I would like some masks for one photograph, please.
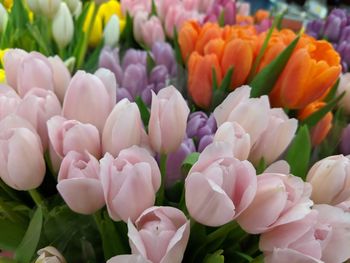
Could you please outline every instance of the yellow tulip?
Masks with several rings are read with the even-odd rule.
[[[9,50],[7,49],[5,49],[1,50],[0,48],[0,62],[3,68],[4,66],[4,57],[5,53]]]
[[[2,69],[0,69],[0,84],[5,83],[6,75],[5,76],[5,71]]]
[[[6,9],[9,9],[7,10],[11,9],[11,8],[13,4],[13,0],[4,0],[3,3]]]
[[[124,30],[126,22],[123,16],[121,9],[120,3],[115,0],[111,0],[102,4],[98,9],[94,23],[92,27],[89,39],[89,45],[93,47],[98,45],[101,40],[103,36],[103,29],[106,25],[112,15],[117,15],[120,20],[120,33]],[[86,19],[84,23],[83,28],[84,32],[88,32],[88,31],[93,14],[96,7],[94,3],[92,3],[88,11]]]

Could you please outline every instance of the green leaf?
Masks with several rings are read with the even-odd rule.
[[[173,43],[175,52],[175,56],[176,60],[179,65],[184,65],[184,61],[183,60],[180,46],[178,40],[178,33],[176,27],[174,27],[174,34]]]
[[[48,47],[44,39],[43,38],[41,33],[37,27],[29,24],[27,26],[28,31],[35,40],[39,46],[40,52],[46,56],[49,56],[50,54],[49,48]]]
[[[0,219],[0,227],[1,231],[0,240],[0,249],[5,250],[14,251],[18,246],[21,242],[26,231],[26,226],[18,223],[19,222],[13,222],[7,219]]]
[[[230,88],[232,76],[234,72],[234,68],[232,67],[230,67],[226,73],[224,79],[223,79],[219,89],[228,93],[232,92],[231,91]]]
[[[181,169],[182,173],[187,175],[190,170],[195,163],[197,162],[200,155],[200,153],[198,152],[194,152],[190,154],[186,157],[186,159],[182,162]]]
[[[256,174],[258,175],[262,173],[266,170],[267,166],[266,161],[265,162],[264,158],[261,158],[256,168]]]
[[[154,59],[149,51],[147,53],[146,63],[147,61],[147,73],[150,74],[150,73],[155,66],[156,66],[156,61],[155,63]]]
[[[221,250],[216,251],[215,253],[211,254],[207,254],[205,258],[204,259],[203,263],[222,263],[226,260],[224,260],[224,256],[221,254],[225,251]]]
[[[345,90],[343,93],[329,102],[323,107],[318,110],[302,121],[301,124],[306,125],[311,128],[312,127],[316,125],[323,117],[335,107],[337,106],[338,102],[342,99],[345,94]]]
[[[18,262],[13,259],[6,258],[0,257],[0,263],[16,263]]]
[[[281,54],[276,57],[272,62],[261,70],[254,78],[250,84],[251,88],[252,86],[251,97],[259,97],[262,95],[268,94],[272,90],[280,75],[285,67],[295,48],[300,38],[299,34],[281,53]]]
[[[223,9],[220,14],[218,19],[218,23],[220,27],[224,27],[225,25],[225,9]]]
[[[142,97],[138,97],[140,96],[136,97],[135,101],[138,107],[140,112],[141,118],[145,127],[148,127],[149,120],[150,118],[150,114],[149,110],[147,106],[141,98]]]
[[[30,262],[33,256],[37,250],[37,246],[39,242],[41,234],[42,227],[43,221],[43,213],[41,207],[38,207],[35,212],[31,220],[28,228],[23,239],[22,240],[20,244],[16,250],[15,257],[16,260],[23,263]]]
[[[92,53],[89,57],[84,64],[83,68],[87,71],[92,73],[93,72],[98,68],[98,64],[99,58],[101,51],[104,46],[104,40],[102,39],[98,45],[94,50]]]
[[[340,81],[340,79],[339,77],[329,92],[324,100],[325,102],[329,102],[335,98],[337,91]]]
[[[241,258],[248,262],[254,261],[252,260],[254,259],[250,256],[241,252],[237,251],[235,251],[235,254],[239,256]]]
[[[311,145],[311,141],[308,128],[306,125],[300,127],[297,134],[289,148],[286,156],[286,160],[289,164],[291,168],[291,173],[296,176],[300,177],[304,180],[308,170],[310,158],[311,150],[312,146]]]
[[[152,7],[151,16],[154,16],[152,15],[157,16],[157,8],[154,0],[152,0]]]

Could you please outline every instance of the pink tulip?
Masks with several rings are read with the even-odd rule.
[[[164,20],[168,11],[171,6],[174,6],[182,3],[181,2],[180,0],[155,0],[155,2],[157,9],[157,14],[161,21],[165,21]]]
[[[230,143],[233,154],[234,157],[240,160],[246,160],[248,157],[250,150],[251,145],[250,144],[250,137],[238,123],[234,122],[225,122],[220,126],[216,132],[214,137],[214,141],[224,141]]]
[[[121,151],[118,157],[115,159],[108,153],[99,161],[101,166],[100,175],[108,211],[111,218],[116,221],[121,220],[127,222],[129,218],[133,221],[146,209],[154,205],[156,193],[160,186],[160,180],[161,180],[159,168],[154,158],[144,149],[137,146],[132,147]]]
[[[289,119],[285,112],[280,108],[275,108],[270,110],[270,114],[267,128],[263,132],[258,139],[251,151],[249,158],[254,164],[258,164],[263,157],[265,163],[270,164],[276,160],[286,149],[292,140],[298,127],[298,123],[296,119]]]
[[[311,211],[307,216],[297,221],[276,227],[272,230],[262,234],[260,238],[259,249],[265,253],[265,263],[274,263],[283,262],[282,259],[289,259],[284,262],[293,262],[297,263],[310,262],[323,262],[320,261],[322,254],[321,240],[318,239],[317,234],[318,211]]]
[[[97,127],[101,133],[106,120],[114,106],[115,97],[112,97],[114,92],[107,87],[106,88],[100,78],[94,75],[79,70],[72,79],[66,92],[62,110],[63,116],[69,119],[74,119],[84,123],[90,123]]]
[[[54,91],[61,103],[63,103],[64,97],[70,81],[71,79],[71,75],[67,68],[59,56],[55,55],[57,56],[51,57],[48,58],[48,59],[51,65],[53,71]]]
[[[103,191],[101,183],[99,179],[99,163],[97,159],[87,152],[81,153],[70,151],[65,157],[62,162],[58,177],[58,181],[57,188],[60,194],[72,211],[83,214],[92,214],[101,208],[105,205]]]
[[[319,212],[318,219],[318,238],[322,240],[322,256],[321,260],[324,262],[341,263],[349,259],[350,259],[350,213],[345,213],[341,208],[334,207],[327,205],[316,205],[312,208]]]
[[[0,85],[0,121],[9,115],[16,112],[19,105],[21,101],[20,97],[17,94],[13,89],[5,85]]]
[[[4,58],[4,67],[6,74],[6,80],[9,85],[14,89],[17,90],[17,73],[19,69],[19,67],[22,61],[28,54],[27,52],[21,49],[10,49],[5,53]]]
[[[143,129],[140,113],[137,105],[128,101],[127,99],[123,99],[116,104],[113,110],[107,119],[103,130],[102,139],[102,145],[104,153],[109,152],[112,156],[117,156],[121,150],[128,148],[134,145],[141,145],[142,139],[142,134],[146,132]]]
[[[152,263],[152,262],[146,259],[141,255],[118,255],[120,256],[116,256],[108,260],[107,263]]]
[[[287,161],[283,160],[278,160],[280,161],[277,161],[268,166],[265,170],[264,173],[275,173],[286,174],[290,174],[290,167]]]
[[[108,69],[104,68],[99,68],[95,73],[94,75],[98,77],[103,83],[110,97],[110,102],[113,106],[116,104],[117,90],[117,83],[116,78],[114,73]]]
[[[314,164],[307,175],[306,180],[313,186],[311,197],[313,201],[317,204],[344,205],[341,203],[346,203],[350,201],[350,161],[349,156],[338,155],[334,155],[321,160]]]
[[[148,18],[148,14],[145,12],[139,12],[135,15],[134,20],[134,32],[135,38],[138,42],[143,43],[148,47],[151,48],[155,42],[164,42],[165,40],[165,36],[163,30],[163,28],[161,22],[158,17],[154,16]]]
[[[267,173],[257,176],[257,190],[255,198],[250,205],[242,214],[238,216],[237,221],[246,232],[253,234],[264,233],[276,227],[302,219],[311,211],[310,206],[314,203],[310,200],[311,190],[311,185],[303,182],[301,178],[290,175]]]
[[[45,175],[45,162],[43,156],[42,149],[36,134],[29,129],[25,128],[6,128],[0,130],[0,168],[1,172],[0,177],[9,186],[17,190],[28,190],[36,188],[42,183]]]
[[[128,224],[128,236],[132,254],[138,254],[151,262],[156,263],[181,262],[188,242],[190,231],[190,223],[182,211],[172,207],[151,207],[143,212],[133,225],[129,219]]]
[[[59,101],[55,94],[51,91],[42,89],[34,88],[29,91],[25,96],[19,106],[17,110],[17,114],[30,122],[36,130],[40,137],[45,150],[48,146],[48,134],[46,122],[53,116],[61,114],[61,106]]]
[[[152,0],[122,0],[120,1],[123,14],[126,16],[127,13],[129,13],[132,17],[136,15],[139,12],[147,12],[149,15],[151,12]]]
[[[243,127],[243,128],[250,136],[252,147],[256,143],[258,139],[268,126],[270,109],[269,101],[267,96],[263,96],[259,98],[250,98],[250,92],[251,88],[248,86],[242,86],[229,94],[226,98],[214,111],[214,116],[217,122],[218,127],[225,122],[236,122]]]
[[[34,88],[38,88],[46,90],[54,91],[54,87],[53,70],[49,61],[46,57],[41,54],[37,52],[32,52],[25,56],[22,60],[18,66],[17,75],[17,90],[20,96],[23,97],[25,96],[27,92]]]
[[[337,155],[328,157],[319,161],[313,165],[308,174],[306,180],[312,185],[313,189],[311,197],[313,201],[317,204],[324,204],[337,205],[350,199],[350,161],[349,156],[346,157],[342,155]]]
[[[219,226],[227,223],[231,221],[241,214],[250,204],[254,199],[257,187],[257,179],[254,167],[247,161],[240,161],[233,156],[230,144],[223,142],[214,142],[205,149],[201,154],[198,161],[194,164],[187,177],[185,183],[186,205],[191,216],[197,221],[202,224],[210,226]]]
[[[85,124],[75,120],[67,120],[60,116],[55,116],[47,121],[48,133],[52,146],[57,155],[62,158],[67,155],[70,151],[74,151],[82,154],[86,151],[98,159],[101,155],[101,146],[99,133],[96,127],[90,124]]]
[[[149,122],[149,136],[151,145],[156,152],[161,153],[167,153],[176,151],[184,139],[186,132],[187,119],[189,114],[189,109],[184,99],[179,91],[174,86],[169,86],[159,91],[158,95],[156,95],[152,92],[151,114]]]
[[[57,174],[60,168],[62,161],[63,158],[59,156],[53,148],[53,147],[50,141],[49,144],[49,154],[52,170],[53,168],[53,172]]]

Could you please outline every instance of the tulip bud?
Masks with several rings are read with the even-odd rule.
[[[87,152],[82,154],[71,150],[65,157],[62,162],[58,177],[58,181],[57,188],[60,194],[70,208],[77,213],[86,214],[91,214],[103,207],[105,203],[104,199],[102,186],[99,177],[99,173],[100,169],[98,160]]]
[[[73,14],[79,6],[79,3],[81,3],[80,0],[64,0],[64,1],[67,5],[71,13]]]
[[[0,120],[1,120],[12,113],[15,113],[21,101],[20,97],[17,94],[13,89],[5,85],[0,85],[0,110],[1,108],[0,115]]]
[[[67,3],[62,2],[58,11],[53,20],[52,29],[53,36],[55,41],[59,47],[61,49],[65,48],[70,42],[72,40],[74,32],[74,25],[72,17],[70,12],[66,4]]]
[[[113,47],[118,43],[120,35],[120,24],[119,19],[116,15],[112,15],[104,29],[104,40],[105,40],[104,44],[109,46]]]
[[[19,66],[23,60],[28,54],[27,52],[21,49],[9,49],[5,54],[3,58],[3,64],[6,74],[6,80],[7,84],[11,86],[13,89],[17,90],[17,85],[18,81],[17,77],[19,69]]]
[[[40,9],[39,2],[38,0],[28,0],[26,1],[29,7],[29,8],[33,13],[38,14],[40,13]]]
[[[170,86],[163,89],[156,95],[152,91],[152,99],[151,114],[149,124],[149,135],[152,148],[159,153],[167,153],[174,152],[180,145],[185,136],[186,132],[187,118],[189,114],[189,109],[184,99],[179,91],[173,86]]]
[[[350,73],[346,73],[342,75],[341,74],[340,80],[337,91],[337,94],[338,96],[345,91],[345,94],[339,103],[339,106],[343,108],[346,113],[350,115]]]
[[[140,145],[143,131],[142,123],[140,113],[136,103],[130,103],[127,99],[123,99],[116,104],[113,110],[110,114],[107,119],[103,130],[102,139],[103,151],[104,153],[108,152],[114,156],[117,156],[121,150],[131,147],[133,145]]]
[[[61,0],[37,0],[38,4],[40,8],[41,13],[45,15],[45,16],[49,18],[53,18],[60,8]]]
[[[53,70],[54,92],[62,104],[63,102],[66,90],[68,87],[71,77],[70,73],[65,65],[59,56],[55,55],[57,56],[51,57],[48,58]]]
[[[0,33],[1,33],[5,32],[7,24],[8,18],[8,14],[6,10],[0,2]]]
[[[17,190],[29,190],[39,187],[43,180],[45,175],[45,162],[43,156],[41,145],[37,139],[37,135],[27,128],[10,128],[8,129],[2,129],[0,135],[0,161],[1,179],[9,186]]]
[[[37,254],[39,255],[39,256],[35,262],[36,263],[66,263],[66,261],[60,252],[55,248],[51,246],[49,246],[38,250]]]

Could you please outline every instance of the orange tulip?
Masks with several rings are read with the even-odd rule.
[[[199,23],[196,21],[188,21],[184,23],[179,32],[178,39],[178,40],[181,50],[182,57],[184,62],[186,62],[190,55],[195,49],[195,46],[201,29]]]
[[[300,109],[305,107],[312,102],[317,100],[322,97],[327,90],[335,83],[341,72],[340,58],[338,54],[328,42],[324,41],[317,41],[315,40],[303,48],[296,49],[293,53],[279,78],[270,95],[271,102],[273,106],[280,106],[292,109]]]
[[[222,75],[220,65],[217,56],[214,54],[209,54],[202,56],[197,52],[193,52],[190,56],[188,63],[188,88],[189,94],[196,105],[200,107],[205,109],[209,108],[212,100],[213,74],[213,68],[216,75],[218,85],[220,85],[222,79]]]
[[[251,16],[238,15],[240,14],[236,15],[236,22],[237,24],[250,25],[254,25],[254,18]]]
[[[270,14],[268,11],[261,9],[260,9],[255,13],[254,18],[255,22],[259,24],[260,23],[264,20],[269,18]]]
[[[215,39],[222,38],[222,28],[220,28],[218,24],[214,23],[205,23],[200,32],[196,43],[195,50],[196,51],[200,54],[204,54],[204,49],[207,43],[211,40]]]
[[[316,146],[320,144],[326,137],[331,129],[332,125],[333,115],[330,111],[311,129],[311,141],[313,146]],[[310,104],[305,107],[307,108],[302,109],[299,114],[299,119],[302,120],[306,119],[308,117],[312,114],[317,111],[321,108],[325,106],[325,104],[327,103],[318,101]]]

